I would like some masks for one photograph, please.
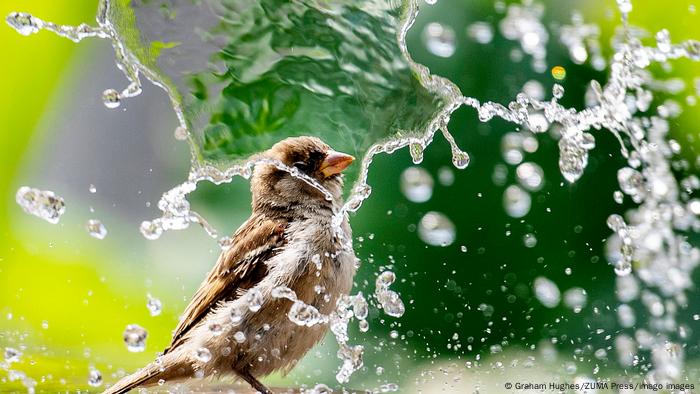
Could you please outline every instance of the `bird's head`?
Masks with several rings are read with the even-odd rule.
[[[342,202],[343,171],[355,160],[353,156],[332,150],[329,146],[318,138],[302,136],[283,139],[259,156],[272,159],[294,168],[313,179],[333,195],[333,201],[326,200],[325,195],[306,181],[272,165],[257,165],[252,177],[251,188],[253,196],[253,207],[257,208],[265,206],[275,209],[285,209],[303,206],[308,206],[313,208],[321,206],[329,207]]]

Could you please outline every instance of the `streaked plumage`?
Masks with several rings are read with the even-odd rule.
[[[354,158],[334,151],[319,139],[310,137],[295,137],[280,142],[261,155],[296,167],[316,180],[333,195],[333,200],[327,200],[323,193],[302,180],[271,165],[256,166],[251,183],[253,214],[234,234],[230,248],[222,252],[216,264],[193,297],[175,331],[170,345],[158,360],[132,375],[126,377],[107,390],[106,394],[124,393],[134,388],[156,384],[160,379],[167,381],[234,374],[250,383],[254,388],[262,392],[269,391],[256,379],[278,370],[288,371],[323,337],[327,329],[326,325],[300,326],[288,320],[287,314],[292,304],[291,300],[271,298],[272,289],[284,285],[295,291],[298,299],[317,308],[322,314],[329,314],[340,296],[348,293],[352,285],[355,257],[351,247],[344,240],[351,240],[351,230],[345,217],[339,232],[332,227],[333,214],[342,206],[342,171]],[[263,296],[260,310],[250,311],[247,300],[252,288]],[[194,357],[199,348],[207,348],[212,356],[206,363]],[[231,310],[244,310],[239,324],[232,324]],[[240,336],[243,332],[245,340],[239,343]],[[321,260],[320,270],[314,260]]]

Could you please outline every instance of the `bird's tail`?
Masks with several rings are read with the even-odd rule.
[[[157,362],[153,362],[136,372],[123,378],[116,383],[105,390],[102,394],[124,394],[138,387],[148,386],[156,384],[160,379],[169,380],[184,376],[188,371],[191,371],[191,367],[187,366],[184,369],[181,365],[177,365],[167,354]]]

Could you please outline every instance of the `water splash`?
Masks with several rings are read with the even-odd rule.
[[[692,285],[689,278],[700,261],[700,251],[688,243],[682,232],[699,227],[696,204],[687,201],[697,186],[679,187],[669,164],[669,158],[678,152],[678,144],[668,140],[669,120],[678,114],[679,107],[670,101],[646,114],[656,91],[668,92],[678,89],[651,79],[647,69],[654,64],[665,64],[676,59],[700,60],[700,43],[692,39],[675,44],[666,30],[655,33],[656,46],[645,46],[628,23],[628,16],[633,8],[630,0],[617,0],[622,19],[623,29],[613,42],[614,55],[608,60],[609,72],[606,84],[591,81],[586,108],[580,111],[562,106],[559,102],[564,93],[563,85],[555,85],[551,100],[545,101],[535,84],[525,87],[515,100],[504,105],[464,96],[450,81],[430,74],[427,68],[414,63],[406,47],[406,35],[415,20],[418,10],[417,1],[407,1],[397,33],[397,40],[401,53],[424,88],[439,95],[445,102],[439,111],[415,133],[391,137],[373,144],[362,157],[360,174],[344,206],[335,216],[341,219],[346,212],[356,211],[371,192],[366,177],[374,154],[390,153],[409,145],[414,162],[419,163],[438,129],[453,143],[447,128],[451,114],[460,106],[476,108],[480,122],[486,122],[496,117],[537,132],[545,131],[553,123],[561,126],[559,167],[564,179],[573,183],[582,176],[588,163],[588,153],[596,146],[593,132],[604,129],[612,133],[620,143],[620,153],[628,162],[628,168],[618,173],[619,187],[639,205],[622,217],[614,217],[608,222],[615,233],[607,243],[611,253],[617,250],[618,262],[612,261],[621,280],[628,278],[647,289],[642,303],[653,317],[647,324],[658,335],[649,335],[643,328],[636,331],[634,339],[623,334],[616,337],[616,347],[622,361],[630,360],[630,341],[636,341],[643,350],[650,350],[655,368],[648,374],[655,382],[675,377],[684,357],[674,340],[679,335],[662,321],[674,321],[677,308],[686,306],[685,293]],[[216,231],[199,215],[191,211],[185,197],[194,190],[199,181],[225,182],[236,176],[250,177],[251,163],[238,164],[222,170],[202,165],[178,95],[172,84],[155,72],[153,66],[139,57],[118,33],[111,21],[114,10],[109,1],[102,1],[98,11],[97,26],[58,26],[24,13],[12,13],[6,21],[21,34],[30,35],[46,29],[76,42],[89,37],[108,38],[114,46],[118,66],[129,81],[128,87],[115,96],[110,92],[109,106],[141,92],[139,76],[143,75],[168,93],[180,123],[177,135],[192,142],[193,166],[187,181],[165,194],[159,206],[164,216],[142,224],[142,231],[147,238],[154,239],[167,230],[186,228],[191,223],[201,224],[212,236],[217,237]],[[546,45],[550,35],[541,23],[542,6],[530,2],[524,5],[511,4],[498,27],[507,38],[518,41],[522,51],[531,56],[535,71],[545,72]],[[576,38],[565,42],[574,61],[596,56],[592,43],[596,34],[575,19],[568,31],[575,32]],[[513,184],[508,190],[520,197],[503,199],[519,202],[518,208],[508,213],[520,218],[530,210],[529,194]],[[339,354],[343,360],[342,371],[354,370],[359,364],[357,347],[342,345]],[[469,158],[453,148],[454,165],[465,166]],[[62,207],[37,216],[58,221]],[[522,154],[518,159],[517,149],[507,149],[513,165],[522,162]],[[657,302],[660,294],[676,307],[668,308]]]
[[[127,347],[130,352],[144,352],[146,344],[145,343],[148,333],[144,328],[138,325],[134,324],[128,324],[123,333],[123,340]]]
[[[91,237],[102,240],[107,236],[107,230],[103,223],[99,220],[95,219],[89,219],[86,225],[86,229]]]
[[[44,191],[37,189],[23,186],[18,189],[16,196],[16,202],[25,212],[45,220],[53,224],[57,224],[65,211],[65,203],[63,198],[50,191]]]

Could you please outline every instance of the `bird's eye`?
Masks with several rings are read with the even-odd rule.
[[[306,172],[308,169],[308,164],[302,161],[297,161],[292,165],[301,171],[302,171]]]

